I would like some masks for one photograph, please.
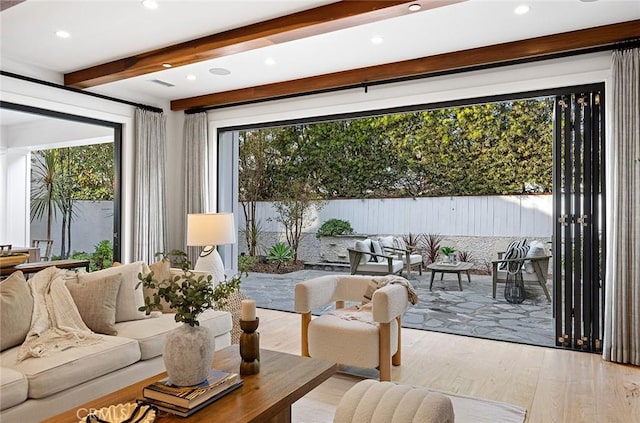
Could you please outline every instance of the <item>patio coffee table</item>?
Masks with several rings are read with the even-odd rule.
[[[469,271],[473,266],[473,264],[468,262],[459,262],[455,265],[448,264],[442,263],[433,263],[428,265],[427,268],[431,270],[430,286],[429,289],[432,290],[435,273],[441,272],[443,277],[445,273],[453,273],[457,274],[460,291],[463,291],[460,272],[466,272],[469,284],[471,281]]]
[[[252,422],[291,423],[291,405],[333,375],[338,367],[335,363],[324,360],[261,349],[260,354],[260,373],[252,375],[240,375],[244,382],[243,386],[188,417],[184,418],[160,410],[154,421],[155,423],[176,422],[222,422],[245,423]],[[85,417],[87,410],[98,409],[121,403],[130,403],[142,398],[143,387],[166,376],[165,372],[134,384],[45,420],[44,422],[72,422],[77,423],[79,419]],[[215,352],[213,368],[231,372],[239,372],[241,360],[238,345],[233,345]]]

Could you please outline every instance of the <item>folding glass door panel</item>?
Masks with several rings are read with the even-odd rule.
[[[603,320],[605,252],[605,237],[604,132],[604,84],[599,84],[572,90],[565,94],[556,96],[555,103],[554,136],[554,238],[553,248],[554,305],[556,345],[574,349],[597,352],[601,350]]]

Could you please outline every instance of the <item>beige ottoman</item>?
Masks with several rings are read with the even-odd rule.
[[[334,419],[334,423],[409,423],[413,422],[430,423],[451,423],[455,422],[453,407],[450,399],[444,395],[422,388],[388,382],[381,382],[374,380],[365,380],[358,383],[348,390],[342,398],[337,408]]]

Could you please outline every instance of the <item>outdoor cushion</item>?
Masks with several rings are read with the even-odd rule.
[[[0,283],[0,350],[4,350],[22,344],[29,332],[33,308],[33,298],[28,285],[22,272],[18,271],[13,273],[6,279]]]
[[[0,410],[7,409],[23,402],[28,398],[28,381],[25,375],[13,369],[12,368],[0,368],[0,398],[2,399],[0,402]]]
[[[135,340],[119,337],[100,335],[102,339],[94,344],[66,349],[46,357],[31,358],[18,362],[17,357],[20,348],[16,347],[2,352],[0,358],[2,364],[24,374],[28,380],[28,392],[29,398],[43,398],[95,378],[125,367],[140,360],[140,352],[138,344]]]
[[[376,254],[384,254],[383,248],[379,242],[374,240],[371,240],[372,251]],[[386,262],[387,258],[386,260],[384,257],[375,256],[371,256],[371,262]]]
[[[503,259],[507,260],[512,259],[523,259],[525,258],[529,248],[526,239],[512,241],[509,245],[508,245]],[[501,270],[505,270],[513,274],[518,272],[521,268],[523,264],[522,262],[513,262],[509,263],[500,263],[498,268]]]
[[[396,248],[395,245],[395,237],[391,236],[388,236],[384,237],[378,237],[378,240],[383,248]]]
[[[529,244],[529,248],[525,257],[526,258],[530,258],[543,257],[547,256],[547,252],[545,246],[542,242],[534,240]],[[528,273],[534,273],[533,265],[530,260],[526,260],[524,264],[525,271]]]
[[[143,321],[134,321],[120,322],[115,325],[119,336],[136,340],[138,342],[141,355],[141,360],[147,360],[161,355],[166,335],[173,329],[177,328],[183,324],[175,321],[175,315],[166,313],[154,313],[152,317]],[[232,322],[230,313],[213,310],[207,310],[199,316],[200,325],[210,329],[214,337],[230,332],[232,328]]]
[[[364,240],[355,242],[355,250],[363,252],[362,253],[360,263],[364,264],[370,261],[371,257],[370,253],[371,251],[371,241],[370,239],[366,239]]]
[[[384,258],[384,262],[359,264],[358,267],[358,272],[383,273],[388,275],[388,260]],[[403,261],[394,259],[392,262],[392,273],[398,273],[403,269],[404,265]]]

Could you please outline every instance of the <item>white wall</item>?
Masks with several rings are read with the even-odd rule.
[[[503,196],[466,196],[425,198],[359,199],[330,200],[317,213],[309,218],[308,226],[302,232],[314,234],[325,221],[334,218],[347,220],[357,234],[379,234],[436,233],[451,236],[495,237],[535,237],[550,238],[553,230],[552,211],[552,195],[505,195]],[[255,215],[260,222],[261,230],[265,232],[281,232],[285,228],[276,220],[277,214],[271,202],[258,202]],[[240,231],[245,227],[244,215],[240,213],[237,219]]]

